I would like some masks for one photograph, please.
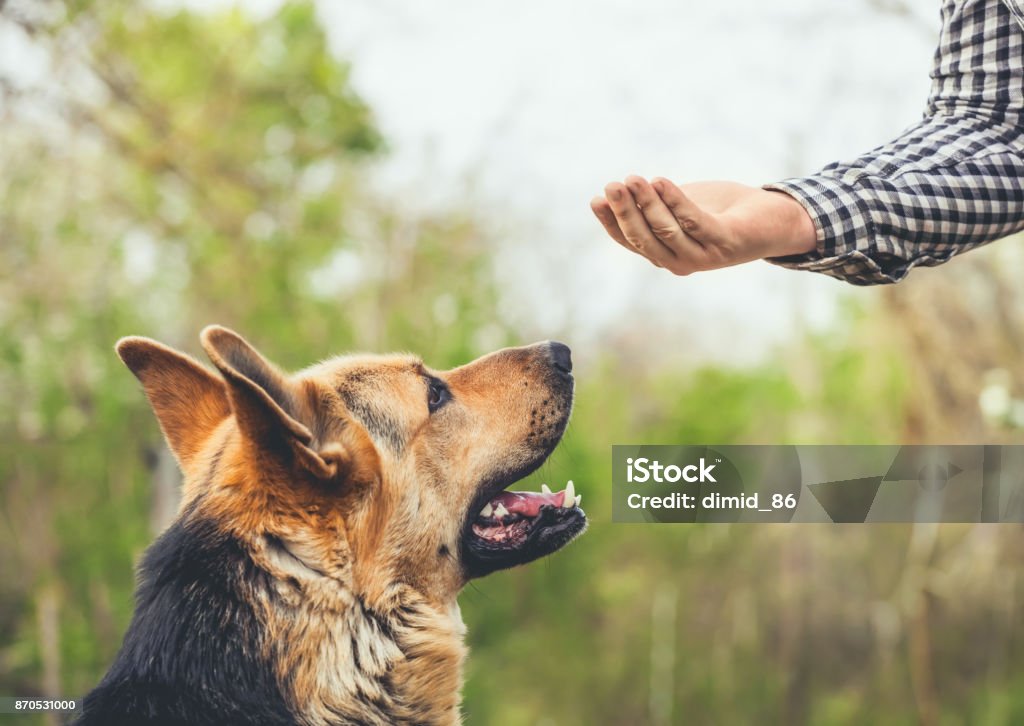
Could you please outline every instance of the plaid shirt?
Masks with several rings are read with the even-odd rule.
[[[904,278],[912,267],[938,265],[957,254],[1024,229],[1024,0],[943,0],[940,40],[931,74],[933,82],[924,118],[892,141],[852,161],[830,164],[815,175],[769,184],[764,188],[788,193],[801,203],[814,221],[817,234],[816,252],[768,260],[783,267],[816,271],[859,285],[894,283]]]

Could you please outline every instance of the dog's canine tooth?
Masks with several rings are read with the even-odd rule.
[[[577,507],[579,506],[581,502],[582,496],[581,494],[577,494],[575,498],[575,503]]]
[[[499,518],[503,518],[510,513],[508,511],[503,504],[499,502],[497,506],[494,510],[494,515]]]
[[[541,489],[542,493],[546,495],[550,495],[552,492],[548,485],[546,484],[541,484]]]
[[[481,510],[480,515],[484,517],[490,517],[493,512],[493,508],[491,503],[487,503],[483,509]]]
[[[576,496],[573,481],[569,480],[564,491],[564,496],[562,504],[563,508],[570,508],[575,505],[575,498]]]

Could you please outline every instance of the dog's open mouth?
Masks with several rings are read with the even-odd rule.
[[[586,515],[580,507],[581,495],[576,494],[571,480],[563,491],[553,492],[544,484],[541,492],[501,491],[490,498],[471,523],[465,542],[470,577],[478,577],[493,571],[523,564],[558,550],[582,532],[586,525]]]

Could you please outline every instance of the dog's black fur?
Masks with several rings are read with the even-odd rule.
[[[250,603],[256,587],[268,592],[267,575],[253,564],[237,541],[217,530],[213,523],[185,513],[149,548],[142,563],[134,616],[116,660],[101,683],[86,697],[77,726],[257,726],[284,726],[296,723],[265,659],[255,614]]]

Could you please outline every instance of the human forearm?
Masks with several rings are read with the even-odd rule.
[[[1024,228],[1024,152],[1018,131],[1011,124],[995,123],[983,117],[938,115],[911,128],[899,138],[852,161],[832,164],[818,173],[768,186],[789,193],[808,209],[818,231],[819,245],[813,254],[768,260],[792,268],[821,272],[859,285],[899,282],[914,267],[940,264],[953,256]]]

